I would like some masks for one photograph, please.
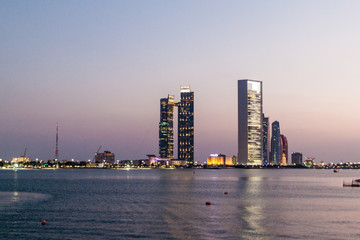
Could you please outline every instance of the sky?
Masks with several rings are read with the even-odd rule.
[[[91,160],[99,147],[115,153],[115,159],[145,159],[147,154],[158,154],[158,131],[160,99],[171,93],[179,101],[180,85],[190,85],[195,97],[195,160],[204,162],[210,153],[221,153],[231,156],[237,154],[237,79],[254,79],[263,81],[263,109],[270,122],[279,121],[281,133],[287,136],[290,152],[300,151],[306,157],[315,157],[315,161],[334,162],[360,161],[359,149],[360,145],[360,93],[360,27],[360,1],[304,0],[199,1],[132,0],[126,1],[35,1],[0,0],[0,158],[9,160],[23,154],[25,147],[29,157],[45,160],[54,159],[56,122],[59,122],[59,159]]]

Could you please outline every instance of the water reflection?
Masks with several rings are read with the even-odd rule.
[[[13,202],[17,202],[19,199],[19,193],[18,192],[14,192],[11,200]]]
[[[245,227],[246,231],[241,232],[241,236],[246,239],[254,239],[254,236],[259,236],[259,237],[263,236],[266,232],[264,228],[264,222],[265,216],[263,210],[265,202],[262,195],[263,189],[263,184],[262,177],[256,176],[248,176],[245,182],[244,202],[244,206],[245,214],[243,214],[243,219],[245,223],[244,229]],[[248,236],[250,232],[251,236]]]

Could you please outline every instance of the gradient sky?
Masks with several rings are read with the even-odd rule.
[[[209,153],[237,154],[237,79],[254,79],[263,81],[264,112],[272,121],[279,120],[282,134],[287,135],[290,152],[300,151],[306,156],[314,156],[318,162],[360,161],[359,153],[360,143],[360,66],[360,1],[355,0],[263,1],[185,1],[26,1],[0,0],[0,158],[7,159],[21,155],[26,147],[28,156],[45,160],[54,158],[55,138],[55,125],[59,120],[60,130],[59,150],[60,159],[90,160],[100,145],[116,154],[116,159],[133,159],[146,158],[146,154],[158,152],[159,100],[171,93],[179,100],[180,85],[190,85],[195,94],[195,159],[203,162]]]

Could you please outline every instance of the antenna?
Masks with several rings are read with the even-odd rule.
[[[58,144],[58,121],[56,124],[56,141],[55,156],[55,161],[59,160],[58,159],[58,151],[59,153]]]

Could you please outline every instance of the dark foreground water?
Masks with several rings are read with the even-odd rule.
[[[190,169],[166,170],[79,170],[0,170],[0,237],[4,239],[360,239],[360,188],[342,188],[343,180],[349,180],[360,177],[360,170],[342,170],[338,173],[334,173],[330,170],[280,169],[260,169],[256,170],[234,169],[210,170],[199,169],[194,171]],[[48,222],[45,226],[40,225],[43,218]],[[212,202],[210,206],[205,205],[206,200]]]

